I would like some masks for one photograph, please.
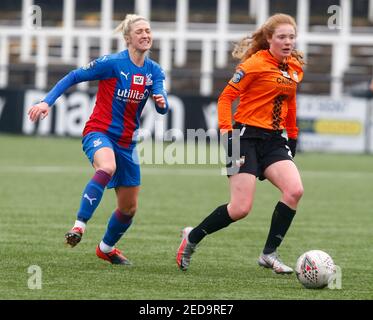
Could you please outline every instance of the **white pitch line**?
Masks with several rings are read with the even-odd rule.
[[[0,168],[0,173],[66,173],[70,172],[74,173],[79,172],[87,172],[93,169],[88,167],[65,166],[3,166],[1,167]]]
[[[86,173],[93,172],[93,169],[89,166],[25,166],[19,165],[21,166],[0,166],[0,174],[11,173],[44,173],[48,174],[71,173]],[[221,168],[194,168],[190,167],[186,168],[178,168],[165,166],[164,168],[154,168],[142,167],[140,172],[144,175],[171,175],[188,176],[188,175],[195,176],[216,176],[221,175]],[[305,178],[314,177],[321,178],[325,177],[326,178],[332,177],[337,179],[352,178],[373,178],[373,172],[345,171],[327,171],[305,170],[300,170],[301,176]]]
[[[46,174],[55,173],[82,173],[93,172],[93,170],[90,166],[85,167],[63,166],[2,166],[0,169],[0,174],[3,173],[48,173]],[[211,176],[220,174],[220,169],[205,168],[141,168],[141,173],[144,175],[206,175]]]

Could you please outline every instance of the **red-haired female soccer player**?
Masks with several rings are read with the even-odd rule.
[[[218,106],[219,125],[221,132],[230,135],[233,128],[240,129],[240,154],[238,159],[233,159],[232,164],[238,166],[237,173],[229,176],[230,192],[230,203],[219,206],[197,226],[184,228],[182,232],[182,239],[176,258],[179,269],[186,271],[189,266],[191,257],[198,243],[207,235],[226,227],[230,224],[247,216],[252,207],[257,177],[262,180],[266,178],[281,191],[281,197],[274,210],[267,240],[258,261],[260,266],[271,268],[277,273],[292,273],[292,269],[281,261],[276,250],[281,243],[295,215],[298,203],[304,193],[299,171],[293,161],[295,154],[298,131],[296,124],[296,89],[303,76],[301,55],[295,50],[296,32],[296,24],[293,18],[284,14],[272,15],[250,38],[243,39],[234,50],[233,56],[242,59],[234,75],[219,97]],[[239,104],[234,115],[234,125],[232,126],[231,108],[233,101],[239,98]],[[284,128],[287,132],[288,141],[281,135]]]

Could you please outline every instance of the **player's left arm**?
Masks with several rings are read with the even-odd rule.
[[[167,98],[167,93],[164,86],[165,78],[164,71],[159,67],[155,67],[157,68],[154,68],[153,78],[152,93],[152,97],[155,103],[156,111],[161,114],[165,114],[168,112],[169,106]]]
[[[293,157],[295,156],[297,143],[298,133],[299,130],[297,126],[296,115],[296,94],[294,94],[292,98],[288,101],[288,111],[287,116],[285,120],[285,127],[287,132],[288,140],[288,145],[292,153]]]

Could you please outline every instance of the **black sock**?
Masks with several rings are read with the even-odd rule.
[[[288,230],[295,215],[296,211],[292,209],[282,202],[278,202],[273,213],[269,232],[265,246],[263,252],[264,254],[268,254],[274,252],[281,243],[286,234],[287,230]]]
[[[227,208],[227,203],[215,209],[208,217],[207,217],[196,227],[190,232],[189,237],[189,242],[196,244],[200,242],[207,234],[210,234],[219,230],[226,227],[233,222],[234,222],[229,215]]]

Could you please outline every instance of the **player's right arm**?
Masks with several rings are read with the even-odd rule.
[[[232,103],[239,97],[241,93],[247,91],[248,86],[253,80],[253,76],[251,71],[253,68],[251,65],[251,59],[249,59],[237,66],[237,68],[233,76],[228,83],[228,84],[220,95],[218,101],[218,121],[220,132],[223,134],[227,132],[232,131]]]
[[[231,85],[229,83],[220,95],[218,101],[218,123],[220,131],[223,134],[227,132],[232,131],[232,104],[236,99],[239,95],[239,90]]]
[[[76,84],[82,82],[96,80],[101,80],[110,78],[115,76],[114,73],[114,69],[112,66],[113,60],[107,58],[107,56],[104,56],[89,63],[86,67],[82,67],[74,70],[70,72],[63,78],[52,88],[44,99],[39,103],[34,105],[29,109],[28,114],[31,121],[35,121],[39,119],[39,118],[44,119],[49,113],[49,109],[55,102],[67,89]]]

